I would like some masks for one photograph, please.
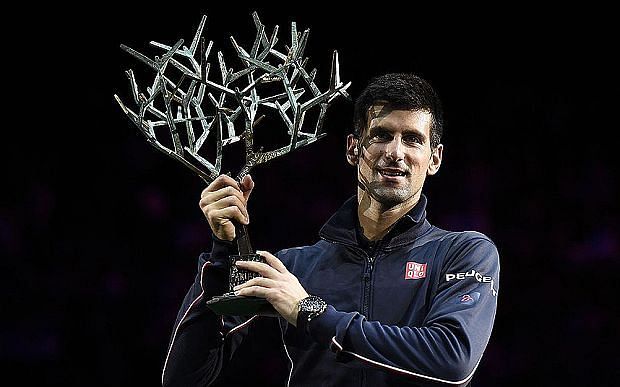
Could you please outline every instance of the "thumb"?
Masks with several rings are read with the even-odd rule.
[[[248,200],[254,187],[254,182],[252,179],[251,175],[247,174],[249,175],[244,176],[239,185],[245,199]]]

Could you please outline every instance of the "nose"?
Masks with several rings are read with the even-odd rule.
[[[390,142],[386,144],[386,150],[385,148],[386,157],[391,159],[395,161],[402,160],[404,159],[404,154],[403,145],[399,136],[395,136]]]

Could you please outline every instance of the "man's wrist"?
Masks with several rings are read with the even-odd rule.
[[[299,301],[297,307],[298,311],[297,318],[297,329],[303,329],[305,333],[309,333],[308,328],[309,323],[315,318],[319,316],[324,313],[327,308],[327,303],[318,296],[311,295],[306,297]]]
[[[215,242],[227,244],[232,244],[234,243],[234,239],[232,240],[228,240],[219,238],[212,230],[211,234],[212,240]]]
[[[227,268],[229,267],[229,256],[237,254],[237,247],[235,242],[233,241],[222,240],[218,238],[213,233],[211,234],[212,240],[212,246],[209,260],[215,263],[217,262]]]

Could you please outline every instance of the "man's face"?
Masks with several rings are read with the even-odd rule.
[[[430,145],[430,131],[432,120],[432,115],[425,111],[418,111],[391,109],[386,105],[378,103],[370,107],[368,114],[368,123],[367,128],[360,138],[359,153],[354,159],[358,165],[358,178],[367,193],[373,198],[384,205],[389,207],[410,201],[414,203],[418,200],[427,174],[431,175],[436,173],[441,162],[442,150],[442,144],[432,151]],[[358,146],[357,142],[351,135],[348,142],[348,156],[354,155],[354,148]],[[351,156],[348,161],[353,164]]]

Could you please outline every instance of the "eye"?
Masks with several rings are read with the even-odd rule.
[[[415,135],[406,135],[408,136],[404,136],[403,141],[407,143],[414,144],[422,144],[423,142],[423,141],[419,136]]]
[[[382,131],[378,132],[376,132],[372,137],[373,140],[380,141],[386,141],[390,140],[391,136],[390,137],[389,133]]]

